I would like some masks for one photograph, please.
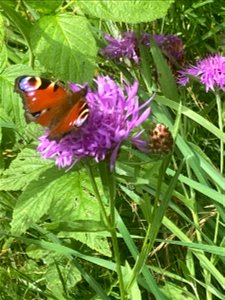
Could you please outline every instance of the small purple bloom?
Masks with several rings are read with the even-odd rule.
[[[139,63],[139,59],[138,55],[136,51],[138,42],[136,36],[134,32],[124,32],[121,37],[117,39],[112,37],[109,35],[105,35],[105,38],[109,43],[105,48],[100,51],[104,56],[109,57],[112,59],[116,59],[117,60],[121,58],[127,57],[127,58],[131,59],[137,64]]]
[[[80,160],[87,157],[91,157],[95,158],[96,162],[103,160],[110,155],[110,168],[113,169],[118,151],[123,141],[128,139],[132,130],[142,124],[148,117],[150,113],[150,108],[148,105],[152,99],[150,99],[140,106],[137,95],[138,87],[138,83],[136,80],[132,86],[125,84],[125,94],[122,88],[118,85],[108,76],[104,77],[99,76],[96,80],[97,90],[95,91],[88,90],[86,97],[90,111],[88,119],[82,127],[69,133],[58,142],[54,141],[49,141],[46,134],[41,137],[38,149],[41,154],[42,158],[54,158],[56,163],[60,167],[68,167]],[[137,132],[134,138],[134,143],[138,145],[143,145]],[[70,84],[70,88],[75,91],[77,88],[77,84]],[[132,137],[130,139],[132,143]]]
[[[168,59],[172,61],[175,60],[179,62],[183,60],[184,55],[183,46],[182,40],[178,36],[170,34],[171,35],[154,35],[146,33],[143,33],[141,37],[137,38],[136,33],[128,31],[130,32],[125,32],[121,34],[121,37],[117,39],[112,37],[109,35],[105,35],[105,38],[109,43],[105,48],[100,51],[100,53],[109,58],[118,60],[122,58],[128,58],[132,60],[137,64],[139,63],[139,59],[138,50],[139,44],[141,43],[147,47],[150,47],[151,39],[153,39],[163,52],[167,55]]]
[[[151,47],[151,39],[153,39],[160,49],[165,53],[169,60],[173,60],[174,59],[179,62],[183,61],[184,56],[183,45],[182,39],[177,36],[172,34],[166,35],[160,34],[160,35],[144,33],[141,39],[141,43],[147,47]]]
[[[225,90],[225,56],[221,56],[220,54],[213,54],[215,55],[208,56],[208,57],[197,62],[196,66],[191,66],[183,70],[179,71],[180,75],[178,79],[178,83],[183,86],[185,86],[188,82],[189,84],[189,76],[191,76],[195,77],[200,80],[200,81],[204,86],[205,84],[206,91],[207,93],[210,89],[213,91],[216,89],[220,89]]]

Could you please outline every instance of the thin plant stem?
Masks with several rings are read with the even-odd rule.
[[[97,185],[95,180],[94,175],[92,171],[92,168],[87,164],[85,164],[86,168],[88,172],[89,176],[92,186],[93,189],[97,200],[100,206],[103,216],[104,220],[108,227],[110,227],[109,224],[110,226],[106,210],[101,198]]]
[[[216,98],[218,114],[218,122],[219,128],[223,133],[223,125],[222,112],[222,108],[221,99],[218,91],[216,94]],[[224,143],[222,139],[220,141],[220,170],[221,174],[223,174],[224,166]]]
[[[113,248],[116,265],[119,283],[120,289],[120,295],[121,299],[125,300],[126,298],[126,294],[124,284],[123,275],[121,265],[119,246],[118,241],[116,228],[115,219],[115,208],[116,188],[114,172],[110,172],[108,165],[104,162],[101,164],[99,164],[100,173],[105,193],[108,199],[108,202],[110,210],[109,220],[110,228],[111,235]]]
[[[126,300],[126,294],[124,286],[123,276],[120,259],[119,245],[118,244],[117,233],[115,223],[115,183],[114,174],[110,174],[110,171],[105,168],[104,172],[104,176],[100,176],[105,180],[101,179],[104,187],[105,193],[107,195],[108,201],[110,208],[110,215],[108,216],[106,211],[105,206],[98,189],[94,175],[92,169],[89,165],[86,165],[91,182],[96,198],[97,199],[101,209],[106,224],[111,234],[113,249],[113,251],[115,259],[118,278],[120,290],[120,294],[121,300]],[[101,174],[102,169],[101,167],[100,172]]]

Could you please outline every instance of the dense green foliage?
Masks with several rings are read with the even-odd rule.
[[[161,299],[225,299],[225,244],[224,235],[225,213],[225,181],[223,171],[223,146],[225,134],[218,124],[218,112],[214,92],[207,92],[199,82],[191,82],[188,87],[180,87],[176,85],[175,71],[170,68],[157,46],[140,51],[141,62],[138,66],[128,62],[115,63],[99,54],[98,50],[106,46],[105,33],[115,36],[124,31],[175,34],[182,38],[185,46],[185,64],[189,64],[212,53],[224,52],[225,7],[222,0],[128,1],[36,0],[1,0],[0,5],[0,214],[0,261],[0,299],[44,299]],[[79,83],[89,82],[92,87],[93,77],[99,74],[108,75],[118,82],[122,79],[132,83],[136,78],[139,82],[139,95],[141,100],[147,100],[156,90],[156,95],[152,103],[152,115],[143,125],[148,138],[152,123],[163,123],[171,130],[175,142],[173,152],[163,157],[143,153],[126,144],[122,145],[114,172],[109,172],[107,162],[96,163],[92,160],[76,164],[67,172],[58,169],[52,160],[43,160],[37,152],[38,138],[44,130],[36,123],[26,124],[21,99],[14,92],[14,78],[25,74],[36,75]],[[224,125],[225,104],[221,113]],[[224,96],[222,91],[220,97],[224,104]]]

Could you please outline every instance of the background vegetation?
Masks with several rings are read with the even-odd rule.
[[[141,62],[139,66],[125,63],[117,64],[101,56],[98,50],[106,46],[105,33],[115,36],[124,31],[175,34],[182,38],[185,48],[184,66],[212,53],[223,53],[225,42],[225,7],[222,0],[194,1],[103,1],[23,0],[19,1],[5,0],[0,2],[0,164],[1,179],[0,184],[0,262],[0,299],[187,299],[225,299],[225,244],[224,235],[225,213],[225,183],[220,164],[221,160],[220,143],[225,142],[225,134],[218,126],[218,113],[214,94],[206,91],[199,82],[192,82],[188,87],[182,88],[176,85],[175,73],[171,72],[159,49],[155,47],[141,54]],[[175,142],[173,152],[163,157],[144,154],[124,144],[122,148],[113,175],[107,172],[105,164],[91,163],[91,170],[79,163],[67,172],[57,169],[52,160],[42,160],[36,150],[38,138],[44,130],[37,124],[26,124],[21,100],[14,92],[14,79],[25,74],[32,74],[79,83],[89,82],[92,86],[92,78],[99,74],[108,75],[119,82],[122,77],[131,83],[138,78],[140,99],[147,100],[154,90],[156,94],[152,104],[152,115],[145,127],[148,136],[151,124],[157,122],[164,123],[172,132]],[[112,232],[103,221],[98,197],[108,210],[109,201],[115,201],[115,227],[120,257],[112,242]],[[222,102],[225,96],[221,93]]]

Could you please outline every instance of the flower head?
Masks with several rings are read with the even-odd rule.
[[[166,35],[160,34],[160,35],[144,33],[142,36],[141,41],[142,44],[148,47],[151,47],[151,39],[153,39],[160,49],[165,53],[169,60],[175,60],[179,62],[181,62],[182,61],[184,57],[183,44],[182,40],[177,36],[172,34]]]
[[[197,62],[196,66],[191,66],[183,70],[179,71],[180,75],[178,79],[178,83],[183,86],[185,86],[188,82],[189,84],[189,76],[192,76],[198,78],[203,85],[205,86],[206,90],[207,93],[210,88],[213,91],[218,88],[224,90],[225,90],[225,57],[218,54],[213,54],[215,55],[208,56],[208,57]]]
[[[67,167],[84,158],[89,157],[93,157],[98,162],[105,159],[110,154],[110,167],[113,168],[118,151],[122,142],[128,138],[132,130],[140,125],[150,115],[150,109],[148,106],[150,99],[140,106],[137,95],[138,83],[136,80],[132,86],[125,84],[125,94],[122,88],[118,85],[108,76],[104,77],[99,76],[96,80],[97,90],[93,91],[89,90],[86,96],[90,112],[87,120],[83,126],[79,130],[75,130],[65,136],[58,142],[54,141],[49,141],[46,134],[40,138],[40,143],[37,150],[40,151],[43,158],[55,158],[56,164],[60,167]],[[73,91],[77,90],[77,85],[71,83],[70,87]],[[140,144],[136,135],[135,142]]]
[[[150,133],[150,137],[149,148],[152,153],[158,154],[162,155],[168,153],[172,150],[173,144],[173,138],[171,133],[167,127],[163,124],[161,123],[157,123],[159,124],[155,124]]]
[[[122,33],[121,37],[117,39],[112,37],[108,35],[105,35],[105,38],[109,43],[105,48],[101,50],[101,54],[110,58],[118,60],[118,59],[126,57],[133,60],[137,65],[139,61],[139,59],[138,55],[136,51],[137,47],[137,40],[136,36],[134,32],[125,32],[123,33]]]
[[[175,35],[169,34],[171,35],[152,35],[145,32],[139,39],[134,32],[129,31],[129,32],[123,32],[120,38],[116,39],[108,35],[105,35],[105,38],[109,43],[105,48],[100,51],[103,55],[111,58],[112,59],[120,59],[126,57],[133,60],[137,64],[139,63],[139,59],[138,48],[140,43],[147,47],[151,47],[150,40],[153,39],[160,48],[167,56],[170,61],[177,60],[175,61],[182,62],[184,55],[183,48],[183,44],[181,39]]]

